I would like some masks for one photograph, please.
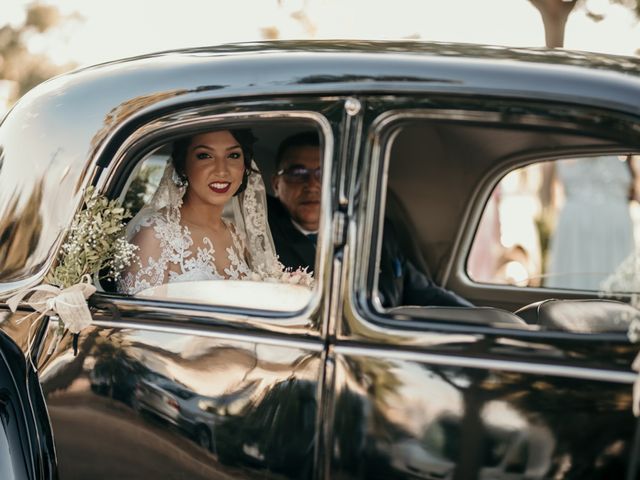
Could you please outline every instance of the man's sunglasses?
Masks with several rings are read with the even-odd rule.
[[[322,175],[322,171],[320,167],[314,169],[310,169],[303,167],[294,166],[288,168],[277,171],[276,175],[283,176],[286,181],[290,183],[294,183],[298,184],[310,182],[313,176],[317,181],[321,181]]]

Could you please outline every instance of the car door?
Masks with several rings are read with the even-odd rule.
[[[277,123],[281,132],[304,125],[320,131],[323,148],[324,187],[315,286],[303,305],[273,309],[274,302],[266,296],[279,294],[278,285],[249,282],[210,282],[202,287],[211,289],[198,298],[147,298],[100,292],[91,297],[93,326],[80,336],[77,355],[73,355],[69,337],[53,348],[57,320],[52,317],[40,350],[39,365],[40,377],[55,439],[60,478],[312,478],[317,468],[321,434],[325,347],[324,330],[328,315],[329,284],[332,276],[332,217],[335,203],[332,185],[338,174],[334,166],[340,151],[344,99],[284,98],[228,104],[202,103],[194,107],[177,105],[131,130],[108,149],[117,152],[94,181],[99,190],[122,198],[142,157],[153,163],[164,149],[163,137],[229,125],[262,128],[263,139],[275,131],[270,125]],[[224,302],[239,292],[242,302]],[[223,289],[234,283],[235,293]]]
[[[494,185],[507,172],[519,165],[554,156],[638,151],[637,120],[620,113],[554,102],[443,96],[360,97],[362,130],[357,177],[351,179],[343,272],[342,320],[329,327],[333,337],[329,356],[328,381],[334,395],[327,407],[332,419],[332,475],[344,478],[423,478],[436,479],[509,478],[637,478],[634,465],[637,422],[631,413],[633,373],[630,367],[637,350],[626,337],[627,322],[616,331],[591,321],[589,310],[576,313],[589,329],[556,328],[527,322],[510,310],[544,298],[586,298],[588,294],[536,288],[522,290],[509,285],[496,286],[470,281],[466,271],[467,257],[482,209]],[[416,266],[426,265],[421,274],[463,293],[477,305],[473,307],[402,306],[386,304],[381,292],[380,263],[388,222],[395,222],[400,251]]]

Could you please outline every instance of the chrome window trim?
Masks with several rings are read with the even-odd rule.
[[[323,160],[323,172],[320,225],[318,238],[319,252],[316,257],[316,281],[310,303],[303,309],[296,312],[278,313],[282,319],[261,317],[257,311],[250,319],[266,323],[264,326],[282,324],[284,318],[288,322],[304,321],[310,318],[320,310],[324,291],[323,285],[328,282],[328,258],[331,252],[332,226],[331,186],[334,149],[334,139],[330,124],[326,117],[319,112],[304,110],[286,110],[252,111],[228,113],[214,113],[197,116],[204,111],[210,111],[213,105],[208,105],[178,110],[145,124],[132,132],[118,148],[107,168],[99,177],[96,186],[97,192],[106,192],[118,178],[118,174],[133,157],[140,161],[138,153],[154,138],[166,133],[173,134],[180,131],[206,126],[211,127],[223,124],[270,120],[301,119],[313,122],[322,132],[324,145]],[[155,304],[164,311],[176,311],[169,303],[179,303],[182,313],[197,310],[197,316],[204,317],[220,318],[221,313],[213,311],[209,312],[202,311],[203,305],[179,302],[172,300],[165,301],[159,300]],[[122,303],[116,299],[110,298],[111,302],[118,307],[126,305],[126,310],[131,311],[137,308],[130,303],[135,302],[135,297],[126,297]],[[309,326],[309,332],[319,332],[321,325]],[[247,316],[246,311],[238,314],[238,321]],[[144,305],[140,310],[149,310]],[[215,309],[215,305],[211,305],[206,307]],[[323,318],[320,323],[325,323],[327,319]]]
[[[385,349],[335,345],[334,350],[336,355],[340,354],[350,357],[358,356],[382,358],[386,360],[396,360],[465,368],[482,369],[494,371],[508,371],[513,372],[598,381],[614,383],[633,384],[637,378],[637,373],[604,369],[600,369],[549,364],[517,361],[510,361],[461,356],[441,355],[395,349],[391,351]]]
[[[316,352],[322,352],[325,346],[314,338],[304,339],[299,337],[292,339],[290,335],[285,337],[274,335],[253,334],[242,331],[236,332],[222,331],[218,329],[209,328],[205,329],[187,328],[179,324],[172,325],[144,324],[128,321],[111,321],[98,319],[92,321],[92,325],[103,328],[111,328],[126,329],[138,331],[149,331],[174,335],[195,336],[218,339],[228,341],[253,343],[261,345],[265,345],[281,347],[294,348]],[[57,328],[58,321],[53,320],[49,328]]]
[[[385,111],[373,120],[366,135],[372,139],[371,147],[365,146],[364,155],[370,160],[365,172],[366,187],[362,190],[366,193],[366,199],[359,202],[357,217],[365,219],[356,226],[353,222],[350,226],[348,243],[357,247],[352,248],[347,262],[347,281],[345,285],[346,293],[344,299],[345,314],[343,319],[350,337],[360,336],[390,344],[406,344],[426,346],[442,343],[442,334],[422,331],[416,340],[417,330],[403,330],[391,328],[368,317],[384,317],[386,313],[377,296],[372,297],[374,311],[370,311],[361,300],[370,293],[367,288],[368,272],[372,260],[379,266],[381,251],[383,218],[386,204],[386,192],[388,181],[389,153],[393,140],[399,131],[394,125],[413,120],[440,120],[498,124],[506,121],[511,125],[537,126],[584,132],[576,123],[548,118],[543,120],[541,114],[510,114],[506,120],[500,112],[492,112],[452,109],[407,108]],[[452,252],[458,252],[466,239],[470,244],[476,230],[465,227],[475,213],[471,202],[465,209],[461,223],[452,246]],[[516,335],[534,336],[542,334],[547,338],[563,336],[566,332],[547,332],[531,326],[531,329],[514,328],[507,330]],[[455,331],[465,331],[474,336],[488,330],[505,333],[506,329],[485,325],[462,326],[456,325]],[[474,199],[487,189],[497,172],[506,168],[498,165],[482,178],[473,194]],[[454,266],[456,255],[452,255],[444,267],[443,282],[447,281]],[[371,199],[375,200],[378,192],[385,192],[380,197],[380,207],[377,212],[371,205]],[[371,242],[366,239],[377,237],[377,247],[375,252],[371,252]],[[378,188],[377,174],[382,164],[383,168]],[[377,276],[373,279],[373,286],[377,291],[378,281]],[[590,334],[570,334],[576,338]],[[338,325],[339,337],[344,329]],[[373,224],[377,224],[378,232],[373,231]],[[583,109],[594,108],[588,105],[582,105]],[[616,115],[615,111],[607,114]],[[517,168],[516,164],[509,168]]]

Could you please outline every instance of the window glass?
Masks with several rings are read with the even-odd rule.
[[[134,215],[127,226],[127,237],[138,249],[138,258],[111,288],[119,293],[162,299],[279,311],[298,311],[309,303],[314,282],[315,245],[304,233],[317,233],[319,227],[322,144],[320,135],[314,126],[284,122],[225,130],[218,125],[210,131],[186,135],[157,148],[139,161],[128,177],[120,196],[122,203]],[[309,242],[302,248],[306,255],[296,257],[297,252],[286,249],[297,242]],[[299,229],[292,220],[299,215],[303,225]],[[287,200],[294,204],[290,209]]]
[[[146,157],[143,161],[139,163],[130,178],[127,186],[124,191],[125,195],[123,201],[123,206],[130,210],[133,215],[137,214],[144,205],[149,203],[153,194],[157,189],[163,172],[167,163],[170,159],[170,151],[167,146],[158,149]]]
[[[542,162],[512,171],[499,182],[489,197],[476,233],[467,263],[467,272],[474,281],[485,283],[598,291],[633,292],[638,290],[635,279],[635,269],[631,269],[640,225],[640,206],[638,202],[636,174],[639,157],[632,155],[615,155],[611,154]]]

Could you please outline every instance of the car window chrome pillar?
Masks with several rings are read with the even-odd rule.
[[[356,172],[358,171],[358,153],[360,145],[363,117],[364,110],[362,101],[354,97],[350,97],[345,100],[344,106],[343,123],[343,132],[340,158],[341,158],[338,195],[338,204],[340,208],[348,208],[348,189]]]

